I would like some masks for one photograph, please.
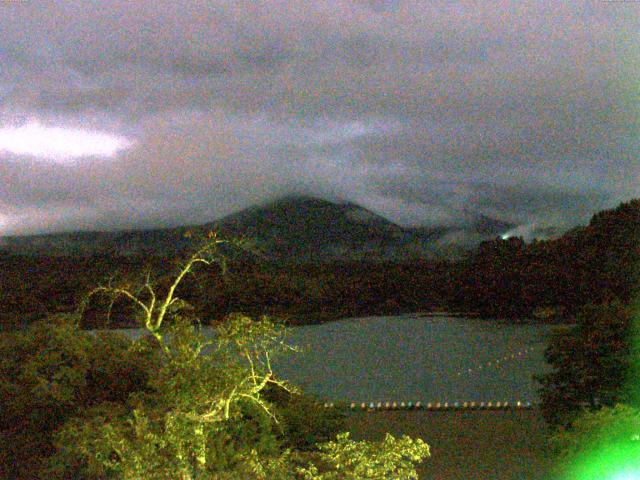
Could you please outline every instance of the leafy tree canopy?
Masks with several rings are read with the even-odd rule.
[[[631,363],[630,352],[630,326],[631,318],[629,308],[617,300],[603,305],[589,305],[583,308],[577,316],[575,326],[558,328],[551,338],[545,356],[552,369],[551,373],[538,377],[542,384],[541,395],[543,416],[553,425],[568,425],[584,409],[595,410],[604,405],[612,406],[626,397],[625,384]]]
[[[372,479],[390,478],[416,479],[415,465],[429,456],[429,447],[424,442],[404,437],[398,440],[389,435],[380,443],[354,442],[345,433],[330,441],[340,420],[322,413],[320,419],[304,422],[305,415],[319,414],[319,408],[303,409],[308,403],[295,387],[278,378],[272,370],[272,357],[292,350],[285,341],[283,328],[264,317],[257,320],[236,313],[217,325],[213,332],[205,333],[194,320],[187,302],[178,297],[180,282],[198,265],[221,263],[218,238],[211,234],[194,254],[178,265],[174,278],[158,288],[148,274],[140,285],[111,283],[92,290],[88,298],[101,295],[130,302],[148,336],[135,340],[111,334],[96,335],[78,330],[77,323],[43,324],[4,337],[0,345],[2,386],[3,410],[9,413],[2,424],[3,441],[21,437],[22,454],[2,442],[2,461],[8,478],[163,479],[282,479],[327,480],[335,478]],[[10,471],[15,462],[22,462],[24,473]],[[39,450],[32,449],[32,442],[39,443]],[[24,418],[23,426],[14,424]]]

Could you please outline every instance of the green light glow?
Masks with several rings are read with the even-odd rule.
[[[625,261],[620,263],[625,275],[632,275],[623,282],[626,286],[635,284],[635,292],[631,292],[629,299],[630,328],[628,342],[629,351],[628,366],[620,361],[625,352],[621,348],[619,356],[614,356],[619,368],[626,370],[627,377],[622,391],[615,399],[605,398],[603,403],[608,406],[599,409],[591,408],[576,419],[570,428],[556,433],[555,439],[560,447],[560,453],[552,476],[552,480],[640,480],[640,231],[637,227],[637,212],[630,211],[624,221],[629,222],[630,228],[625,230],[624,242],[625,248],[617,251]],[[616,65],[610,70],[613,74],[610,85],[619,97],[625,99],[627,116],[618,125],[618,130],[631,145],[638,145],[640,134],[640,46],[637,35],[630,30],[627,35],[621,35],[611,42],[610,46],[616,50]],[[626,171],[620,170],[619,183],[627,185],[629,196],[640,197],[640,169],[633,168]],[[601,3],[600,7],[633,15],[630,8],[640,5],[636,2],[591,2]],[[600,357],[600,352],[594,349],[592,359],[597,366],[608,360]],[[612,239],[612,244],[624,245],[619,239]],[[615,291],[615,295],[621,295],[623,291]]]
[[[624,444],[615,445],[592,452],[576,462],[576,466],[570,470],[566,480],[640,480],[640,442],[635,441],[631,441]]]
[[[636,480],[640,479],[640,469],[633,469],[635,470],[631,470],[617,474],[611,479],[613,480]]]

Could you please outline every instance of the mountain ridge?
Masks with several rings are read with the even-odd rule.
[[[25,236],[4,237],[0,239],[0,251],[37,255],[89,255],[99,253],[122,255],[157,255],[160,251],[164,255],[173,255],[188,249],[190,241],[185,238],[186,231],[204,232],[214,229],[227,236],[252,238],[267,257],[277,261],[377,260],[405,260],[413,258],[434,258],[459,253],[454,244],[442,244],[438,242],[454,232],[463,231],[458,227],[443,226],[425,227],[403,227],[366,208],[351,202],[335,202],[311,196],[289,195],[266,203],[252,206],[217,220],[198,225],[142,230],[67,232]],[[482,239],[494,237],[514,226],[479,214],[475,222],[466,231]]]

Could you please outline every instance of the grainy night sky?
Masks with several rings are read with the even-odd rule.
[[[355,202],[404,225],[439,225],[459,222],[465,212],[483,213],[523,227],[583,223],[594,211],[640,195],[640,2],[531,0],[467,1],[356,0],[190,1],[60,1],[55,2],[21,1],[0,2],[0,234],[148,227],[206,222],[242,208],[290,193],[305,193]]]

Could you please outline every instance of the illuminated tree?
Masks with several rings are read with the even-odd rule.
[[[4,479],[50,478],[43,470],[49,457],[54,451],[53,434],[72,418],[83,415],[83,411],[102,405],[119,405],[126,401],[132,394],[146,389],[152,367],[159,361],[153,351],[134,349],[130,340],[122,334],[114,332],[92,333],[78,329],[76,317],[58,316],[30,325],[27,329],[0,334],[0,439],[0,477]]]
[[[272,369],[272,357],[292,349],[284,340],[284,329],[264,317],[256,321],[237,313],[218,325],[212,335],[206,335],[189,315],[182,314],[190,306],[176,295],[180,282],[198,265],[225,264],[219,248],[225,242],[213,234],[179,267],[175,276],[160,294],[147,274],[140,285],[125,284],[100,286],[90,292],[89,298],[103,293],[111,299],[126,298],[138,309],[140,322],[152,338],[152,342],[140,340],[135,343],[140,352],[157,351],[159,360],[150,368],[146,391],[133,393],[123,404],[103,403],[92,407],[81,416],[71,420],[56,434],[58,454],[50,460],[49,478],[68,478],[68,465],[76,465],[74,474],[89,478],[150,479],[315,479],[320,480],[338,478],[367,479],[395,478],[416,479],[415,465],[429,456],[429,448],[424,442],[406,437],[397,441],[389,435],[382,443],[353,442],[344,435],[331,442],[318,445],[306,445],[307,451],[300,451],[282,434],[288,430],[280,422],[283,411],[270,398],[269,391],[274,389],[295,396],[296,389],[276,376]]]

